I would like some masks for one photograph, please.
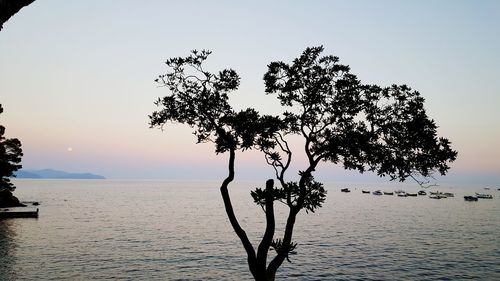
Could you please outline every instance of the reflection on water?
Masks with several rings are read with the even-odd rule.
[[[1,280],[15,280],[15,274],[14,265],[16,256],[16,252],[17,244],[16,245],[15,221],[11,220],[4,220],[0,219],[0,264]]]
[[[16,194],[24,200],[35,200],[41,202],[39,219],[0,220],[0,280],[250,280],[244,253],[226,218],[217,182],[52,181],[18,180]],[[293,264],[284,264],[277,276],[284,280],[456,280],[464,279],[500,280],[500,191],[493,191],[495,199],[464,203],[463,194],[472,194],[475,190],[453,189],[456,198],[433,200],[426,197],[403,198],[362,194],[361,185],[348,194],[340,193],[338,186],[330,185],[326,205],[313,215],[301,214],[297,223],[295,239],[298,243],[297,254],[291,257]],[[254,205],[248,191],[255,184],[241,183],[230,190],[237,214],[251,239],[257,242],[264,228],[262,210]],[[283,216],[277,221],[277,227],[283,227],[285,220]],[[276,211],[279,215],[285,212],[285,208],[278,207]]]

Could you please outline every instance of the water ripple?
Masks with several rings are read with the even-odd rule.
[[[226,218],[216,183],[80,181],[18,181],[17,195],[28,200],[37,200],[42,202],[40,219],[0,220],[0,280],[251,280],[246,263],[246,255],[233,232]],[[468,190],[454,190],[456,197],[443,200],[431,200],[425,197],[401,198],[394,196],[372,196],[359,193],[341,194],[336,186],[330,186],[329,195],[324,207],[314,214],[299,214],[294,240],[298,243],[297,254],[291,256],[292,263],[285,263],[278,273],[279,280],[500,280],[500,205],[497,199],[469,204],[460,198]],[[231,189],[235,209],[252,242],[259,241],[264,227],[262,210],[254,206],[248,192],[252,184],[245,183]],[[277,221],[279,235],[285,222],[282,218]],[[277,215],[284,215],[287,209],[277,206]]]

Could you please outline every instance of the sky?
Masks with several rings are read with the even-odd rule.
[[[188,55],[192,49],[208,49],[214,51],[207,62],[207,69],[213,72],[226,68],[234,68],[242,78],[240,89],[230,99],[236,109],[253,107],[265,114],[281,112],[275,98],[264,95],[263,75],[269,62],[279,60],[289,62],[307,47],[323,45],[326,53],[339,56],[342,63],[348,64],[362,82],[381,85],[406,84],[421,93],[426,100],[427,113],[439,125],[438,134],[451,140],[453,148],[460,152],[447,177],[437,179],[441,181],[500,185],[500,1],[494,1],[227,1],[130,1],[92,0],[85,1],[37,0],[6,22],[0,34],[0,101],[5,109],[0,121],[6,128],[6,136],[22,140],[24,155],[22,163],[25,169],[53,168],[73,172],[92,172],[114,179],[219,179],[226,174],[226,155],[216,155],[211,144],[196,144],[191,128],[181,125],[167,125],[164,131],[149,128],[148,117],[156,108],[153,103],[157,98],[168,94],[167,90],[156,85],[153,79],[167,71],[164,62],[167,58]],[[260,153],[253,151],[237,155],[236,178],[247,179],[269,178],[273,174]],[[333,164],[323,163],[318,172],[319,178],[330,181],[373,181],[374,176],[347,172]],[[294,168],[305,167],[303,155],[294,158]]]

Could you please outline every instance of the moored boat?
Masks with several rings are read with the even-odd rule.
[[[478,197],[476,196],[464,196],[464,200],[467,201],[478,201]]]
[[[417,195],[417,193],[407,193],[407,196],[416,197]]]
[[[374,195],[382,195],[383,193],[379,190],[377,190],[371,193]]]
[[[492,199],[493,197],[492,195],[488,194],[486,194],[476,193],[476,197],[482,199]]]
[[[383,194],[386,195],[394,195],[394,192],[385,192],[384,190]]]
[[[424,190],[420,190],[419,192],[418,190],[418,195],[427,195],[427,194]]]
[[[346,192],[347,193],[351,191],[347,188],[343,188],[342,187],[341,192]]]
[[[362,190],[362,193],[365,194],[369,194],[370,192],[371,191]]]

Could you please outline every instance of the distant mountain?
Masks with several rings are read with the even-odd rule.
[[[17,178],[33,178],[31,179],[41,178],[41,176],[35,173],[23,170],[20,170],[15,173]]]
[[[70,173],[63,171],[56,170],[50,169],[45,169],[41,170],[21,170],[16,172],[16,177],[19,178],[45,179],[106,179],[102,176],[89,173]]]

